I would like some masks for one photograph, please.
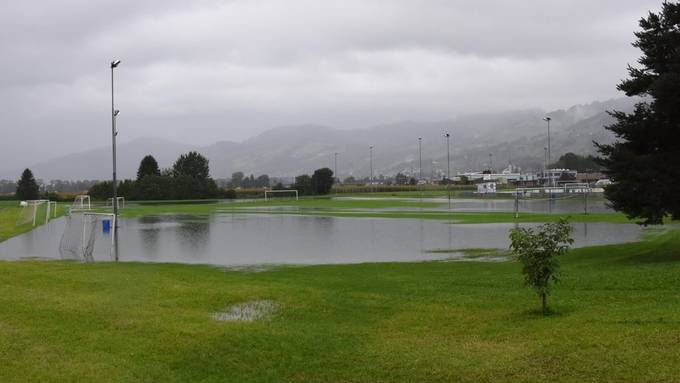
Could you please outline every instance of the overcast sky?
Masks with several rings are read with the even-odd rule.
[[[208,144],[218,140],[243,140],[271,127],[304,123],[319,123],[345,129],[406,120],[442,120],[466,113],[540,107],[547,110],[621,96],[614,87],[626,74],[626,64],[635,62],[640,53],[630,46],[639,17],[660,7],[661,0],[533,0],[442,1],[360,0],[324,1],[315,0],[165,1],[118,0],[114,2],[85,0],[2,1],[0,16],[0,138],[0,168],[16,168],[59,155],[106,145],[110,142],[110,60],[115,58],[123,61],[116,73],[117,106],[120,110],[120,142],[144,136],[160,136],[187,143]]]

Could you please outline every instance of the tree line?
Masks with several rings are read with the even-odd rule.
[[[250,176],[246,176],[243,172],[239,171],[233,173],[230,180],[226,183],[226,187],[234,189],[239,188],[260,188],[269,187],[271,182],[270,178],[267,174],[263,174],[257,177],[252,174]]]
[[[75,181],[67,180],[51,180],[47,183],[40,179],[36,179],[36,183],[38,186],[40,191],[44,193],[54,193],[58,192],[67,193],[77,193],[87,191],[92,186],[101,181],[97,180],[73,180]],[[17,181],[4,179],[0,181],[0,193],[15,193],[17,186]]]
[[[295,177],[295,181],[291,188],[298,190],[299,195],[321,195],[328,194],[331,190],[335,180],[332,169],[327,168],[321,168],[314,171],[313,175],[303,174]],[[282,185],[278,185],[273,188],[276,189],[283,189]]]
[[[118,184],[117,194],[130,200],[163,200],[212,198],[229,197],[221,190],[210,176],[209,169],[209,160],[197,152],[192,151],[179,157],[170,169],[161,170],[155,158],[149,154],[141,160],[138,170],[136,179],[127,179]],[[111,198],[113,193],[112,181],[104,181],[96,184],[89,189],[88,194],[94,199],[104,199]]]
[[[557,169],[568,169],[575,170],[582,173],[587,172],[600,171],[604,170],[603,166],[597,161],[597,158],[591,155],[583,156],[569,152],[560,157],[556,162],[550,164],[550,168]]]

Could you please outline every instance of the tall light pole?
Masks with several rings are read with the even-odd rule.
[[[339,180],[339,176],[337,172],[337,162],[338,152],[334,152],[334,172],[335,178]]]
[[[115,60],[110,63],[111,73],[111,104],[112,126],[112,178],[113,198],[112,202],[114,218],[114,223],[113,228],[115,260],[118,261],[118,232],[117,228],[118,224],[118,211],[117,188],[116,159],[116,138],[117,134],[116,125],[116,119],[119,111],[115,109],[114,98],[114,69],[122,62],[119,60]]]
[[[550,123],[551,119],[550,117],[546,117],[542,119],[547,122],[547,136],[548,140],[547,153],[547,167],[549,166],[551,159],[551,149],[550,130]],[[552,181],[552,176],[551,179]]]
[[[372,144],[370,147],[369,145],[370,157],[370,181],[371,187],[372,189],[373,181],[373,150],[374,146]]]
[[[544,170],[543,174],[545,178],[547,174],[548,162],[548,148],[546,147],[544,147]]]
[[[422,180],[422,137],[420,137],[418,138],[419,156],[419,180]]]
[[[448,202],[448,206],[449,210],[451,209],[451,205],[450,178],[450,135],[447,131],[447,133],[445,133],[447,148],[447,186]]]

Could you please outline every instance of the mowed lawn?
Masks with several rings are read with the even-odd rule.
[[[556,312],[547,318],[537,313],[538,301],[532,291],[522,286],[519,263],[432,262],[272,268],[264,271],[232,271],[206,266],[136,264],[132,263],[0,262],[0,382],[47,382],[76,381],[119,382],[497,382],[680,382],[680,232],[674,229],[639,243],[576,250],[563,259],[563,279],[550,299]],[[252,322],[217,322],[210,315],[232,304],[264,299],[274,301],[280,306],[270,319]]]

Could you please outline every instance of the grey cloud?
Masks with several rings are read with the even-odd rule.
[[[547,1],[423,1],[351,0],[336,2],[306,0],[168,1],[143,1],[123,0],[112,2],[75,0],[67,1],[6,2],[0,15],[0,43],[4,57],[0,65],[0,128],[5,139],[0,143],[0,168],[16,168],[50,157],[106,144],[109,138],[109,60],[115,57],[124,60],[117,73],[117,100],[121,113],[121,141],[143,136],[159,136],[194,144],[206,144],[219,139],[244,139],[271,127],[301,123],[320,123],[341,127],[357,127],[402,120],[440,120],[467,113],[528,108],[557,108],[616,96],[615,84],[626,75],[625,64],[634,62],[639,54],[630,45],[639,18],[661,4],[659,0]]]

